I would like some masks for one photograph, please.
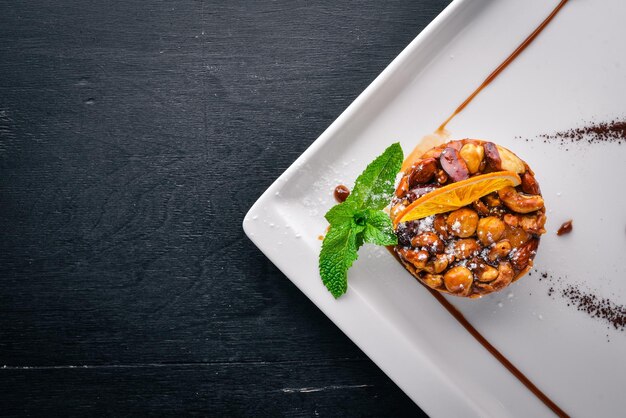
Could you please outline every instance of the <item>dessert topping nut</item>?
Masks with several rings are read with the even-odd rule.
[[[426,183],[430,181],[433,177],[437,169],[436,158],[428,158],[421,161],[415,165],[409,175],[408,184],[409,188],[412,188],[418,185]]]
[[[489,171],[502,171],[501,160],[500,155],[497,146],[493,143],[487,142],[483,144],[486,167]]]
[[[434,274],[428,273],[423,276],[422,277],[423,282],[428,286],[431,288],[435,289],[440,287],[443,283],[443,275],[439,274]]]
[[[473,274],[468,268],[461,266],[455,266],[446,272],[443,277],[445,286],[449,292],[465,296],[470,293],[473,280]]]
[[[509,255],[512,249],[511,243],[507,240],[501,240],[494,245],[489,252],[488,258],[491,262],[504,258]]]
[[[542,234],[546,232],[544,227],[546,220],[546,214],[542,212],[538,212],[533,215],[525,215],[519,217],[519,226],[525,231],[529,233],[536,234]]]
[[[532,237],[528,233],[521,228],[517,227],[510,227],[510,226],[505,229],[505,233],[503,234],[503,238],[507,239],[511,243],[512,247],[516,248],[521,246],[527,242]]]
[[[514,187],[508,186],[498,191],[498,194],[500,198],[509,209],[519,213],[528,213],[536,211],[544,207],[544,199],[539,195],[529,195],[517,192]]]
[[[413,265],[416,269],[420,270],[424,268],[426,264],[429,257],[429,253],[427,251],[419,250],[420,251],[405,249],[404,248],[399,250],[400,255],[407,261]]]
[[[414,247],[426,247],[434,253],[439,253],[443,252],[444,248],[444,243],[435,233],[431,232],[425,232],[416,236],[411,239],[411,245]]]
[[[491,283],[491,284],[496,291],[501,289],[509,285],[512,281],[514,274],[514,270],[509,262],[504,261],[499,263],[498,268],[498,276],[496,280]]]
[[[477,235],[482,244],[486,246],[491,244],[501,239],[505,231],[506,227],[505,223],[500,219],[496,217],[491,216],[489,217],[481,218],[478,223],[477,231]]]
[[[526,171],[521,177],[521,186],[523,192],[528,194],[535,195],[540,194],[539,186],[536,180],[530,171]]]
[[[473,210],[466,207],[451,212],[448,216],[447,221],[448,230],[452,232],[453,234],[462,238],[470,237],[475,233],[479,219],[478,214]]]
[[[480,165],[483,160],[484,156],[484,150],[482,146],[471,143],[466,143],[461,149],[459,153],[461,157],[465,162],[470,173],[473,174],[479,171]]]
[[[478,272],[477,273],[477,279],[482,282],[490,282],[494,280],[498,277],[499,273],[498,269],[489,265],[484,265],[484,267],[480,268]]]
[[[505,223],[510,226],[515,227],[519,226],[519,217],[516,215],[506,213],[503,218]]]
[[[457,182],[463,180],[468,179],[470,174],[467,166],[465,162],[461,157],[456,149],[451,147],[447,147],[442,152],[439,159],[442,167],[452,181]]]
[[[447,227],[446,218],[443,214],[437,214],[439,215],[435,215],[433,222],[433,227],[434,229],[439,235],[445,239],[448,238],[448,231]]]
[[[526,268],[530,261],[531,255],[533,255],[536,250],[538,246],[538,239],[531,239],[517,250],[510,258],[513,265],[517,270],[522,270]]]
[[[405,196],[409,189],[408,184],[408,178],[407,176],[403,176],[400,181],[395,193],[398,198],[403,198],[401,197]]]
[[[507,149],[496,145],[501,161],[501,170],[512,171],[519,174],[524,173],[526,169],[523,161],[518,157],[514,153]]]
[[[428,262],[424,268],[428,273],[433,273],[437,274],[440,273],[446,269],[449,263],[448,258],[445,254],[437,254],[433,261]]]
[[[475,255],[481,250],[481,246],[475,239],[469,238],[463,238],[465,239],[460,239],[454,243],[454,254],[456,258],[460,260],[469,258],[470,256]]]

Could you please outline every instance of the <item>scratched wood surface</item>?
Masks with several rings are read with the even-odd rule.
[[[216,416],[418,416],[423,413],[244,237],[241,227],[243,215],[256,199],[448,2],[441,0],[334,2],[280,1],[50,1],[24,2],[0,0],[0,394],[1,415],[188,414]]]

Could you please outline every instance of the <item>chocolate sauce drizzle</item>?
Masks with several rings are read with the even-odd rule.
[[[437,131],[443,132],[447,124],[457,115],[462,112],[467,105],[487,86],[512,62],[524,51],[545,28],[568,1],[569,0],[562,0],[550,14],[500,65],[490,74],[487,77],[482,83],[439,127]]]
[[[569,415],[565,412],[533,383],[482,335],[478,332],[468,320],[439,292],[433,289],[427,288],[430,292],[445,309],[495,358],[542,402],[555,413],[558,417],[568,417]]]
[[[533,383],[498,350],[466,319],[462,313],[458,310],[439,292],[430,288],[416,280],[421,285],[431,293],[431,294],[466,330],[473,337],[497,360],[533,394],[559,417],[570,417],[562,409]],[[386,248],[396,259],[400,264],[401,262],[398,256],[391,245]]]

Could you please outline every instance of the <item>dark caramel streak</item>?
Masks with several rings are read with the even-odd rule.
[[[427,289],[442,306],[495,358],[541,401],[559,417],[570,417],[560,407],[545,394],[502,354],[466,319],[461,312],[456,309],[441,293],[426,286],[418,281],[423,286]],[[397,261],[402,263],[392,247],[390,246],[387,248]]]
[[[516,367],[470,324],[461,312],[456,309],[453,305],[448,302],[442,294],[433,289],[427,288],[430,292],[447,311],[490,353],[510,372],[541,401],[559,417],[569,417],[569,415],[564,411],[553,401],[545,394]]]
[[[489,84],[512,62],[528,47],[550,22],[567,2],[569,0],[562,0],[544,21],[518,46],[481,84],[440,126],[437,131],[442,132],[444,131],[447,124],[458,114]]]

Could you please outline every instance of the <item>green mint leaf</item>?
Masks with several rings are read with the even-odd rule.
[[[382,209],[389,204],[394,190],[396,176],[400,169],[403,161],[403,153],[399,143],[395,143],[390,146],[378,157],[373,162],[369,164],[361,175],[357,179],[354,187],[346,202],[350,201],[356,204],[360,208]]]
[[[389,204],[393,194],[396,176],[400,169],[403,159],[403,153],[400,145],[396,143],[387,148],[383,153],[367,166],[363,173],[357,178],[353,191],[345,202],[334,206],[324,216],[330,224],[330,228],[323,242],[319,258],[319,269],[322,281],[336,299],[347,291],[347,273],[352,264],[358,257],[358,249],[366,242],[378,245],[397,245],[397,238],[394,232],[392,222],[388,214],[380,210]]]
[[[396,235],[393,228],[393,224],[388,214],[382,211],[369,209],[366,213],[367,220],[363,236],[365,242],[383,246],[396,245],[398,243]]]
[[[319,269],[322,280],[324,284],[336,299],[347,291],[347,272],[350,267],[358,256],[358,248],[363,242],[362,233],[365,227],[353,223],[340,226],[331,226],[323,242],[319,260]]]
[[[331,226],[336,226],[351,223],[357,210],[357,207],[355,203],[350,201],[345,201],[342,203],[334,206],[326,213],[325,217]]]

